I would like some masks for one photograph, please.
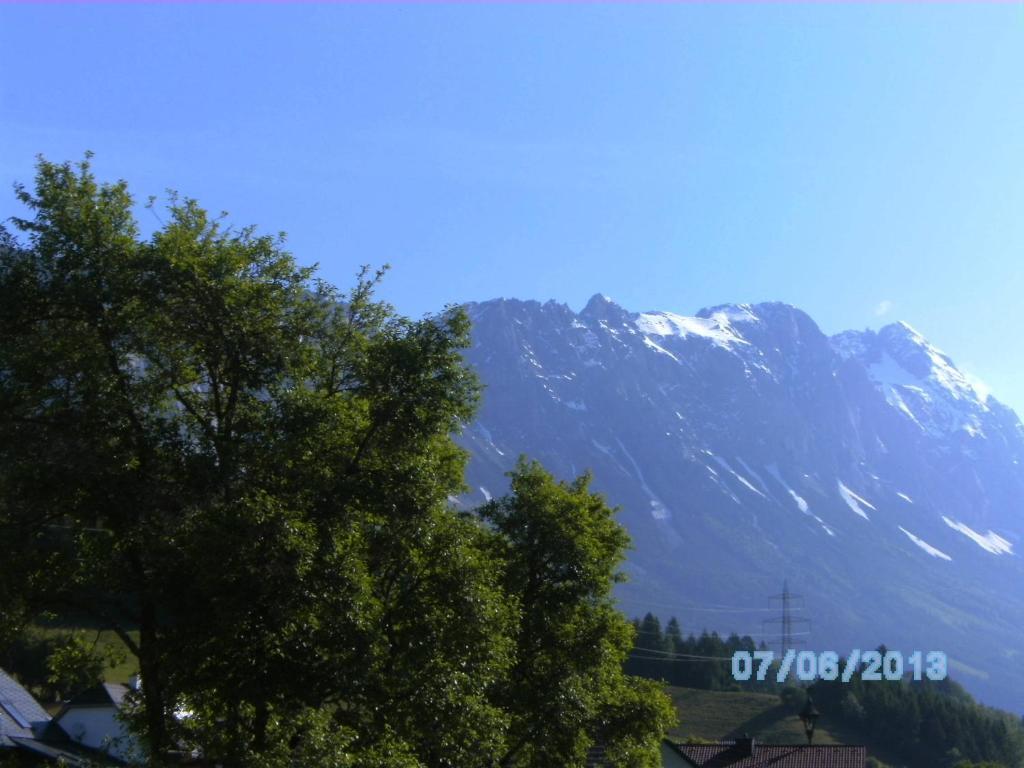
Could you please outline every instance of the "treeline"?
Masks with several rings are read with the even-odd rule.
[[[511,475],[511,492],[474,511],[459,511],[448,500],[463,492],[466,455],[452,436],[473,419],[482,389],[460,354],[470,342],[468,316],[456,307],[419,320],[407,319],[373,295],[380,276],[364,270],[352,290],[343,294],[294,261],[280,239],[226,226],[191,200],[173,196],[158,231],[143,239],[126,183],[98,183],[87,160],[77,165],[39,162],[34,189],[17,189],[25,214],[0,239],[0,647],[13,645],[41,615],[82,616],[119,636],[141,673],[141,690],[129,711],[130,725],[149,749],[146,766],[164,766],[179,749],[199,750],[207,764],[235,768],[290,768],[297,765],[370,768],[583,766],[589,746],[599,741],[614,766],[655,766],[674,713],[659,685],[622,673],[633,631],[610,597],[629,540],[603,498],[589,490],[589,476],[560,483],[536,463],[521,460]],[[51,662],[47,674],[59,672],[81,655],[82,643],[72,642]]]
[[[665,681],[671,685],[709,690],[742,690],[776,692],[780,687],[769,674],[765,681],[736,681],[732,676],[731,659],[736,650],[752,652],[759,649],[751,637],[732,634],[723,639],[716,632],[703,630],[698,637],[691,633],[684,637],[680,624],[675,617],[670,618],[663,630],[660,618],[648,612],[642,619],[635,618],[633,622],[635,633],[633,648],[626,665],[629,674]]]
[[[855,676],[848,684],[837,681],[817,681],[807,689],[820,711],[870,736],[872,743],[898,754],[910,768],[955,768],[964,762],[993,763],[1010,768],[1024,767],[1024,729],[1019,718],[1008,713],[980,705],[955,681],[914,681],[908,676],[901,681],[864,681]]]

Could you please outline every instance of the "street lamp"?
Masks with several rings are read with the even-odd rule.
[[[814,706],[812,698],[808,695],[805,705],[799,714],[799,716],[804,725],[805,731],[809,746],[812,742],[815,724],[820,715],[818,711]]]

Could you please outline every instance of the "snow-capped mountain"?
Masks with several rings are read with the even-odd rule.
[[[688,317],[662,312],[631,313],[599,294],[578,315],[563,304],[500,299],[467,306],[474,325],[474,345],[466,354],[487,387],[478,419],[461,438],[472,455],[468,475],[473,491],[460,501],[471,506],[506,490],[504,474],[522,452],[539,460],[564,479],[592,469],[595,487],[616,505],[635,542],[620,595],[624,611],[678,616],[687,631],[762,632],[761,620],[780,614],[766,597],[778,592],[784,578],[805,598],[803,615],[813,620],[806,647],[819,651],[886,646],[900,650],[944,650],[950,655],[952,674],[987,702],[1024,712],[1024,469],[1024,427],[1011,409],[975,390],[951,360],[906,324],[827,337],[803,311],[780,303],[718,306]]]

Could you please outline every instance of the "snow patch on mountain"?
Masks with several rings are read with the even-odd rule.
[[[828,535],[834,537],[835,535],[834,531],[826,524],[824,522],[821,518],[816,515],[815,516],[812,512],[811,516],[818,522]]]
[[[643,341],[646,346],[662,354],[666,355],[676,362],[679,362],[679,358],[653,341],[648,337],[644,335]]]
[[[959,370],[948,356],[929,342],[908,324],[900,322],[883,327],[880,331],[848,331],[831,337],[830,346],[843,361],[855,358],[864,365],[870,379],[889,405],[901,413],[927,435],[942,438],[960,431],[975,439],[985,437],[980,419],[991,410],[988,398],[981,393],[968,376]]]
[[[924,353],[930,363],[930,369],[928,378],[936,383],[948,392],[955,399],[965,399],[977,402],[978,398],[974,388],[967,379],[955,366],[950,358],[931,344],[919,333],[908,324],[904,322],[900,322],[892,326],[886,327],[883,332],[887,331],[892,335],[897,334],[897,329],[911,343]]]
[[[706,464],[703,465],[710,475],[712,480],[718,487],[738,505],[742,506],[742,502],[732,491],[732,490],[721,481],[719,473],[710,465]],[[713,453],[705,449],[701,452],[708,456],[714,457]]]
[[[763,498],[768,498],[759,490],[746,478],[735,471],[725,459],[710,452],[706,452],[710,456],[725,470],[730,473],[743,485],[751,491]]]
[[[829,536],[835,537],[835,532],[830,526],[826,524],[822,518],[810,511],[810,507],[807,501],[793,490],[783,478],[777,465],[773,463],[765,467],[771,475],[787,492],[802,513],[813,518]]]
[[[911,387],[921,390],[923,382],[920,378],[912,374],[905,369],[890,356],[888,352],[883,352],[879,361],[873,363],[868,367],[869,375],[876,384],[887,386],[904,386]]]
[[[755,314],[750,304],[740,304],[732,305],[731,304],[712,308],[706,311],[711,318],[723,324],[746,323],[755,323],[760,322],[760,318]]]
[[[488,428],[478,421],[474,424],[473,429],[475,431],[480,435],[487,446],[501,456],[505,456],[504,452],[499,449],[495,443],[492,435]]]
[[[810,514],[809,510],[809,506],[806,500],[794,491],[782,477],[777,464],[770,464],[765,467],[769,472],[789,494],[796,504],[799,510],[805,514]]]
[[[985,550],[995,555],[1008,554],[1013,554],[1011,543],[997,534],[990,530],[985,535],[978,533],[962,522],[954,521],[943,515],[942,520],[951,528],[965,535]]]
[[[786,488],[800,510],[805,513],[808,513],[809,509],[809,506],[805,499],[797,494],[797,493],[790,488]]]
[[[901,526],[897,527],[915,544],[930,555],[948,561],[952,561],[951,557],[940,550],[932,546],[912,533]]]
[[[668,509],[652,490],[647,483],[640,469],[639,465],[632,455],[617,437],[616,440],[623,454],[630,462],[641,487],[649,499],[651,515],[657,520],[665,520],[671,518],[671,513]]]
[[[760,475],[754,470],[740,457],[736,457],[738,462],[747,474],[755,479],[760,487],[764,490],[766,494],[770,492]]]
[[[635,320],[636,329],[646,335],[683,338],[696,337],[707,339],[715,345],[727,349],[739,344],[745,345],[749,343],[731,327],[729,318],[724,312],[708,318],[682,316],[667,312],[640,313]]]
[[[830,340],[833,350],[844,360],[854,357],[862,357],[868,352],[868,346],[865,340],[866,333],[858,331],[846,331],[832,336]]]
[[[838,479],[837,484],[840,495],[852,511],[867,520],[871,519],[861,506],[861,504],[875,511],[878,511],[872,504],[852,491]]]
[[[600,344],[597,335],[591,330],[585,326],[581,326],[585,329],[582,335],[584,346],[590,349],[600,348]]]

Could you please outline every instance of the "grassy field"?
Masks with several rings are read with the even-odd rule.
[[[679,717],[679,723],[670,733],[670,738],[683,741],[690,737],[712,740],[725,740],[748,734],[761,742],[799,744],[807,743],[803,725],[797,716],[782,704],[776,695],[757,693],[709,691],[671,686],[667,688],[673,700]],[[832,720],[823,712],[814,732],[814,744],[865,744],[868,748],[868,754],[890,765],[896,766],[900,763],[892,754],[875,748],[867,735],[846,728]]]
[[[106,682],[121,683],[127,683],[131,677],[139,672],[136,659],[128,653],[122,641],[114,632],[105,629],[99,633],[97,648],[101,649],[106,646],[112,646],[123,651],[124,661],[114,666],[109,666],[103,675]],[[134,641],[138,642],[138,631],[133,631],[129,633]]]

